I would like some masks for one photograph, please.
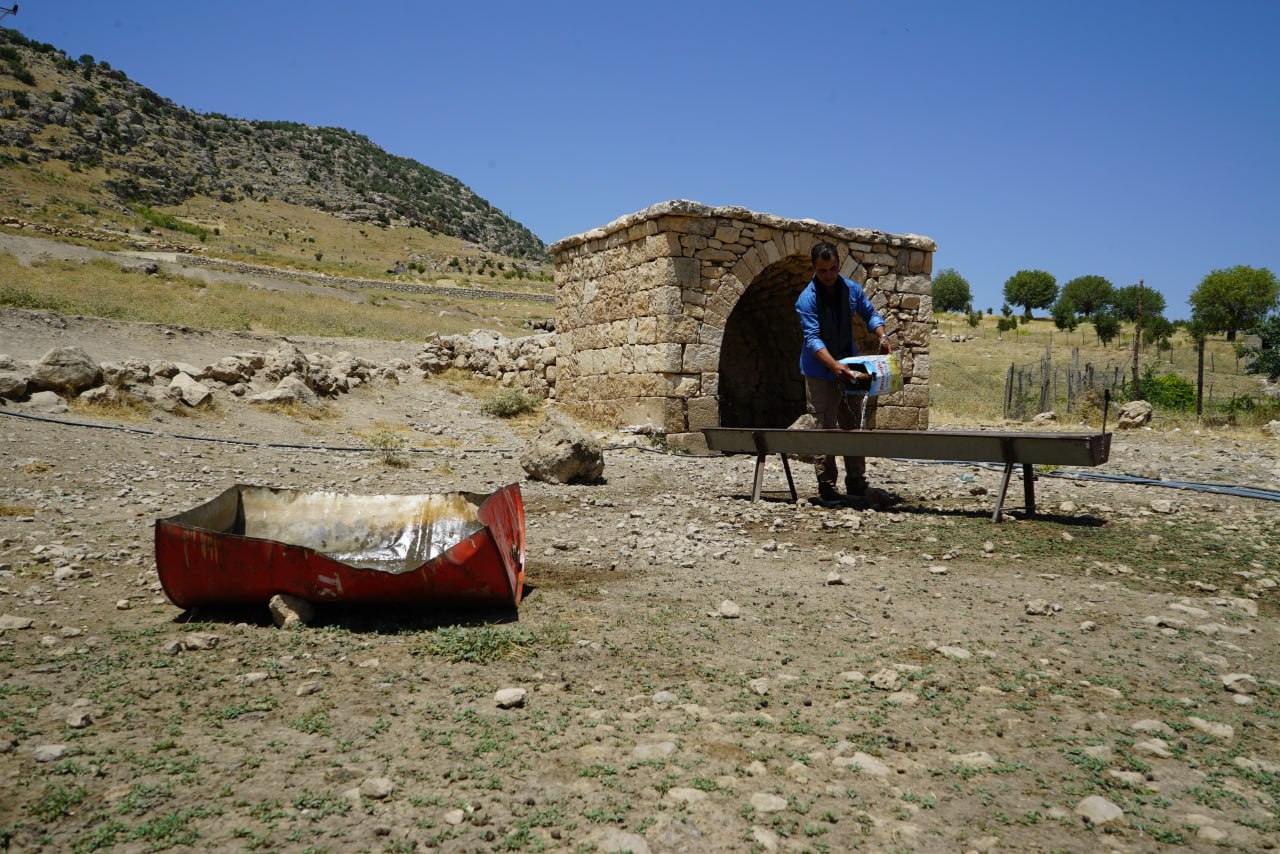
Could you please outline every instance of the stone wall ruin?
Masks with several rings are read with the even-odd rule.
[[[802,338],[794,301],[811,277],[810,248],[824,240],[840,248],[841,274],[862,284],[899,348],[906,385],[899,393],[873,399],[867,411],[869,426],[885,429],[927,429],[928,421],[929,336],[932,318],[931,277],[934,242],[927,237],[848,228],[809,220],[790,220],[737,207],[712,207],[681,199],[655,205],[589,232],[560,240],[551,247],[556,269],[557,401],[575,414],[619,426],[644,425],[691,451],[706,450],[701,428],[715,426],[787,427],[804,412],[804,390],[798,364]],[[876,353],[875,337],[855,318],[859,352]]]

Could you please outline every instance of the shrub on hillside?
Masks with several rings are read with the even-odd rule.
[[[1153,406],[1174,411],[1189,411],[1195,408],[1196,394],[1195,389],[1191,382],[1174,373],[1167,373],[1161,376],[1155,376],[1156,366],[1150,363],[1143,370],[1141,381],[1142,396]]]
[[[535,409],[540,401],[537,397],[520,388],[510,388],[497,391],[481,403],[480,412],[486,416],[502,418],[510,418]]]

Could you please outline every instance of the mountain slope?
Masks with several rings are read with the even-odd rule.
[[[101,189],[119,204],[176,205],[200,194],[229,204],[248,198],[260,201],[273,199],[320,210],[354,222],[418,227],[468,240],[501,255],[541,260],[547,257],[545,244],[527,228],[506,216],[455,178],[409,159],[388,154],[364,136],[338,128],[317,128],[289,122],[249,121],[184,109],[88,55],[73,59],[51,45],[30,41],[14,30],[0,29],[0,159],[6,169],[58,160],[83,173],[102,172]]]

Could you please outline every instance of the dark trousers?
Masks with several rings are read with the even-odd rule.
[[[862,413],[860,396],[843,394],[836,381],[813,378],[805,376],[807,412],[815,418],[820,429],[861,429]],[[836,487],[838,472],[835,456],[820,456],[815,465],[816,475],[819,486]],[[844,457],[846,484],[850,486],[865,484],[865,457]]]

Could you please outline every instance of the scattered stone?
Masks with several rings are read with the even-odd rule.
[[[287,594],[276,594],[269,600],[268,605],[274,622],[277,627],[288,629],[300,628],[310,624],[315,619],[315,611],[313,606],[306,600]]]
[[[749,681],[748,686],[752,692],[758,695],[763,696],[767,694],[771,685],[767,678],[762,677]]]
[[[362,797],[377,800],[383,800],[390,796],[395,790],[395,785],[391,779],[384,777],[366,778],[359,786],[359,792]]]
[[[1244,695],[1250,695],[1256,693],[1258,688],[1258,682],[1252,675],[1240,673],[1231,673],[1221,677],[1225,689],[1233,694]]]
[[[661,759],[671,756],[677,749],[676,743],[672,741],[663,741],[652,744],[638,745],[632,751],[633,758],[642,761]]]
[[[829,586],[837,586],[845,584],[843,578],[839,572],[833,570],[828,573],[824,583]]]
[[[896,669],[889,668],[885,668],[878,671],[871,676],[869,680],[871,685],[879,690],[888,691],[896,690],[899,685],[900,675]]]
[[[662,705],[678,703],[680,699],[678,695],[670,691],[660,691],[653,694],[652,701],[656,704]]]
[[[53,744],[49,745],[40,745],[33,750],[35,761],[39,763],[45,763],[57,761],[65,757],[69,751],[68,745]]]
[[[519,708],[525,705],[527,694],[527,690],[523,688],[515,687],[498,690],[494,696],[494,701],[498,708],[503,709]]]
[[[0,617],[0,633],[12,630],[21,630],[33,628],[34,620],[31,618],[5,614]]]
[[[189,651],[204,651],[216,649],[220,641],[220,636],[214,634],[191,632],[183,635],[180,640],[182,649]]]
[[[1186,719],[1193,727],[1199,731],[1214,737],[1226,740],[1232,740],[1234,737],[1234,729],[1231,725],[1222,723],[1208,721],[1199,717],[1194,716],[1190,716]]]
[[[1142,754],[1154,756],[1159,758],[1170,759],[1174,758],[1174,756],[1163,739],[1157,738],[1153,738],[1145,741],[1138,742],[1133,745],[1135,751]]]
[[[444,813],[443,818],[444,822],[452,826],[457,826],[462,824],[466,819],[466,813],[461,809],[453,809]]]
[[[1083,632],[1091,632],[1097,630],[1098,626],[1095,622],[1087,620],[1081,622],[1078,629]]]
[[[705,800],[708,796],[706,792],[698,789],[687,787],[673,787],[667,791],[667,797],[680,803],[691,804],[697,803]]]
[[[1132,730],[1149,734],[1158,734],[1164,736],[1173,737],[1174,735],[1172,728],[1162,721],[1154,719],[1144,719],[1133,723],[1130,727]]]
[[[317,681],[308,681],[300,684],[295,691],[296,696],[300,697],[313,695],[322,691],[322,684]]]
[[[1061,610],[1061,606],[1056,604],[1051,604],[1049,601],[1042,598],[1036,598],[1027,602],[1025,606],[1025,613],[1034,616],[1047,616]]]
[[[765,792],[756,792],[751,795],[749,799],[749,803],[757,812],[766,813],[779,812],[787,809],[788,803],[786,799],[776,794]]]
[[[1162,514],[1170,514],[1174,512],[1174,505],[1172,501],[1167,499],[1155,499],[1150,502],[1151,511]]]
[[[892,769],[881,760],[869,754],[859,751],[848,757],[837,757],[832,763],[837,767],[841,767],[878,777],[889,777],[892,773]]]
[[[116,609],[124,611],[131,609],[132,605],[130,599],[119,599],[115,604]]]
[[[716,616],[726,619],[738,619],[742,613],[739,605],[731,600],[725,600],[720,603],[717,611],[711,616]]]
[[[64,399],[54,391],[41,391],[30,394],[23,408],[42,414],[53,415],[68,413],[69,409]]]
[[[598,836],[591,837],[594,849],[602,854],[622,854],[626,851],[630,854],[650,854],[650,848],[643,836],[614,827],[610,827],[600,832]]]
[[[85,729],[92,725],[93,721],[91,715],[85,711],[72,711],[67,717],[65,721],[67,726],[73,729]]]
[[[1079,802],[1074,810],[1085,822],[1089,827],[1100,827],[1119,822],[1123,819],[1124,814],[1121,808],[1101,796],[1094,795],[1086,798]]]
[[[947,658],[955,660],[967,660],[972,657],[972,653],[966,649],[960,647],[948,646],[938,646],[935,651]]]

